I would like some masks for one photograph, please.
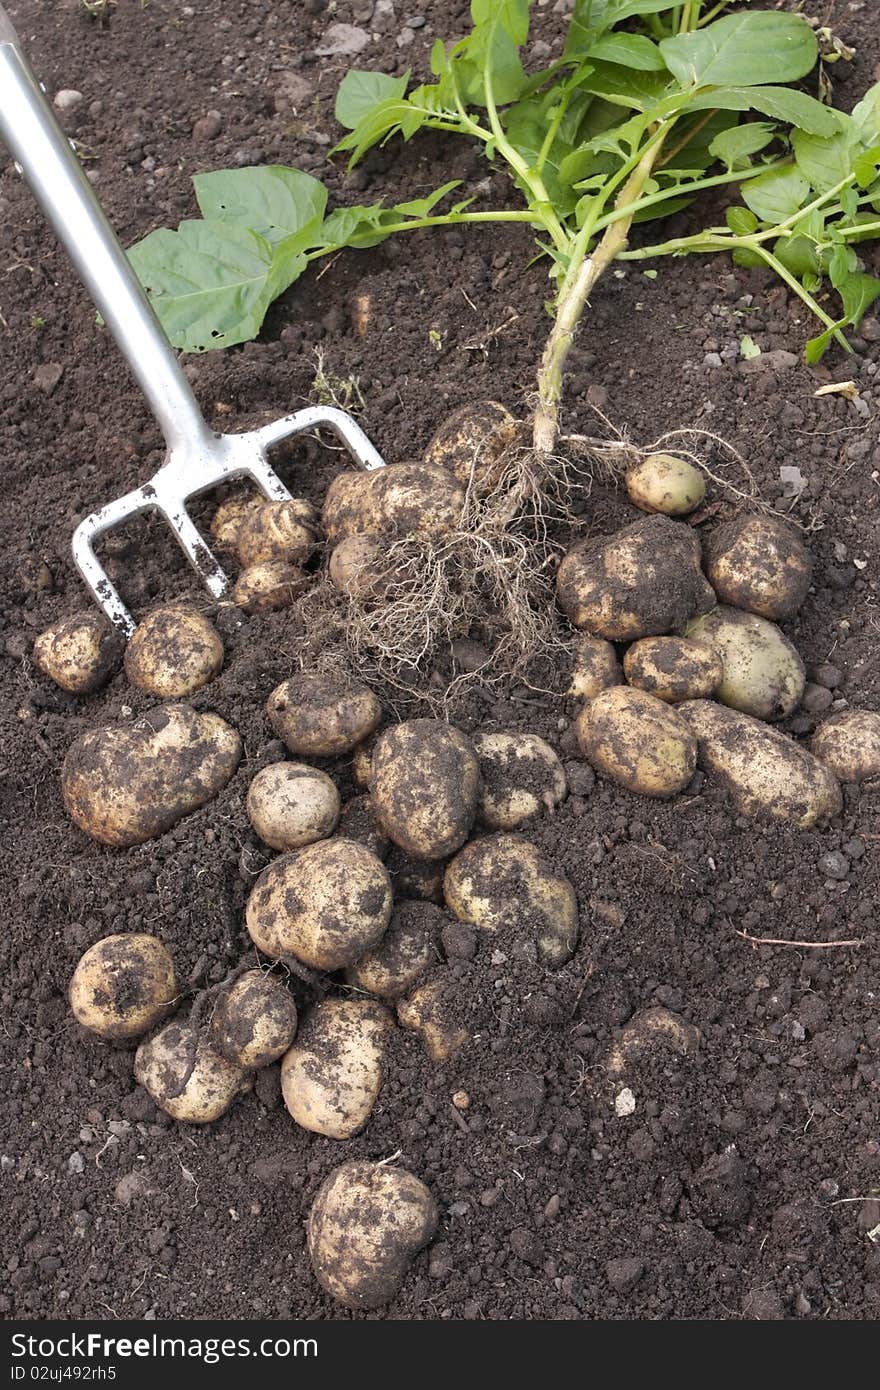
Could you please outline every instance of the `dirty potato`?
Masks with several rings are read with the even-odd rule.
[[[72,1012],[81,1025],[105,1039],[119,1041],[136,1037],[147,1031],[162,1019],[172,1006],[179,991],[172,958],[164,946],[154,935],[135,933],[111,935],[99,941],[87,950],[78,963],[69,985],[68,998]]]
[[[706,572],[720,602],[777,621],[789,618],[799,609],[807,595],[812,575],[812,559],[799,530],[779,518],[758,514],[743,514],[716,528],[710,535],[706,545],[705,564]]]
[[[809,744],[811,753],[842,782],[855,783],[880,776],[880,713],[862,709],[847,709],[824,720],[814,732]]]
[[[699,1046],[701,1038],[700,1030],[677,1014],[659,1006],[645,1009],[636,1015],[625,1025],[606,1058],[604,1067],[612,1077],[620,1076],[628,1069],[631,1059],[652,1051],[664,1051],[681,1056],[693,1054]]]
[[[353,753],[352,760],[352,775],[357,786],[368,791],[372,780],[372,756],[378,734],[374,733],[357,745]]]
[[[361,601],[371,598],[382,598],[386,585],[385,560],[388,544],[375,534],[357,533],[341,539],[331,553],[328,569],[331,582],[342,593],[354,600]]]
[[[387,931],[377,946],[366,953],[346,971],[346,979],[349,984],[383,999],[394,999],[407,993],[439,959],[438,943],[443,924],[447,919],[437,907],[430,903],[404,902],[396,908]]]
[[[262,840],[272,848],[281,851],[290,851],[332,835],[340,815],[340,798],[335,783],[326,773],[309,765],[287,762],[278,762],[265,767],[256,773],[249,787],[247,797],[247,813],[253,827]]]
[[[606,640],[581,634],[575,640],[572,672],[567,693],[572,697],[585,701],[593,698],[606,688],[623,684],[624,677],[614,646]]]
[[[552,811],[563,801],[567,793],[567,783],[562,765],[553,749],[540,737],[526,733],[477,733],[472,740],[479,760],[483,786],[478,806],[478,815],[483,824],[495,830],[512,830],[542,811]]]
[[[306,500],[294,498],[282,501],[266,501],[246,514],[239,531],[237,550],[239,561],[243,569],[270,562],[282,562],[299,566],[307,560],[313,551],[319,536],[318,518],[314,508]]]
[[[660,451],[644,457],[627,472],[625,482],[629,498],[639,509],[648,513],[661,513],[671,517],[683,516],[693,511],[703,501],[705,494],[705,478],[700,470],[688,461]]]
[[[379,531],[387,535],[402,538],[412,536],[439,536],[455,530],[459,524],[465,500],[464,491],[455,478],[444,468],[434,465],[400,462],[376,471],[373,492],[380,520]]]
[[[417,1033],[429,1058],[436,1063],[444,1063],[464,1047],[469,1040],[469,1032],[457,1017],[456,1005],[460,995],[456,981],[440,971],[411,992],[408,997],[397,1001],[397,1016],[402,1027]]]
[[[445,468],[454,475],[463,488],[472,486],[478,495],[483,495],[496,486],[500,479],[505,452],[517,441],[520,428],[518,420],[501,404],[491,399],[461,406],[445,419],[430,440],[424,455],[424,463]]]
[[[378,738],[373,752],[371,794],[378,821],[394,843],[409,853],[425,860],[447,857],[464,843],[474,822],[481,786],[479,761],[472,744],[460,731],[436,719],[416,719],[387,728]]]
[[[219,674],[225,657],[223,644],[213,624],[201,612],[183,605],[169,605],[155,610],[143,619],[129,640],[124,659],[125,672],[132,685],[160,699],[169,700],[185,698],[205,686]]]
[[[381,705],[376,695],[364,685],[350,677],[320,672],[303,672],[280,684],[272,693],[267,703],[267,715],[273,730],[293,754],[309,757],[332,757],[350,752],[378,728],[382,713]]]
[[[661,798],[671,797],[688,786],[696,768],[696,743],[689,727],[672,708],[656,697],[622,685],[605,691],[584,707],[575,723],[580,750],[596,770],[630,791],[643,795]]]
[[[228,552],[237,552],[241,530],[245,521],[264,504],[265,499],[262,495],[252,492],[237,493],[226,498],[218,505],[210,525],[210,535],[217,549]]]
[[[270,561],[249,567],[240,574],[233,588],[232,597],[233,603],[251,615],[281,610],[292,606],[296,599],[302,595],[311,583],[310,577],[299,568],[284,561]]]
[[[757,615],[726,606],[720,606],[706,616],[698,619],[687,628],[687,636],[694,641],[709,645],[721,658],[723,670],[722,679],[715,692],[715,698],[734,709],[767,721],[782,719],[791,714],[800,701],[805,685],[805,667],[794,646],[775,624]]]
[[[375,476],[382,470],[346,471],[337,475],[328,488],[322,512],[322,525],[329,545],[334,546],[345,537],[363,533],[379,533],[382,528],[379,510],[374,492]]]
[[[336,1140],[350,1139],[366,1125],[381,1088],[386,1035],[394,1023],[388,1011],[374,1000],[331,998],[319,1003],[305,1019],[296,1041],[283,1058],[281,1073],[282,1094],[289,1113],[300,1127]]]
[[[33,661],[39,670],[67,692],[78,695],[89,694],[100,688],[118,667],[123,657],[124,639],[99,612],[79,612],[55,623],[37,637],[33,649]]]
[[[189,1025],[173,1021],[153,1037],[140,1044],[135,1055],[134,1070],[135,1079],[148,1093],[159,1107],[177,1121],[202,1124],[214,1121],[225,1113],[237,1097],[252,1086],[252,1078],[248,1072],[227,1060],[204,1039],[196,1036]]]
[[[673,705],[683,700],[705,698],[712,695],[722,680],[723,668],[720,656],[711,648],[686,638],[672,637],[653,637],[639,640],[630,647],[624,657],[623,668],[628,684]]]
[[[259,968],[245,972],[220,992],[211,1020],[210,1043],[228,1061],[246,1070],[253,1070],[267,1066],[283,1055],[292,1044],[297,1028],[297,1010],[292,996],[280,981]]]

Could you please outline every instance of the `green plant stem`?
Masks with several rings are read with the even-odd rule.
[[[755,244],[754,250],[764,261],[790,288],[828,329],[833,329],[836,340],[848,354],[853,351],[837,322],[827,315],[815,299],[775,256],[762,245]]]
[[[647,195],[625,208],[617,208],[597,220],[594,229],[598,231],[628,215],[633,216],[642,210],[672,198],[688,196],[693,192],[738,181],[745,182],[764,173],[783,166],[790,161],[781,160],[750,170],[731,171],[725,174],[708,177],[654,194]]]

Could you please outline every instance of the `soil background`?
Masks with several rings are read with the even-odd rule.
[[[120,674],[96,697],[70,699],[36,673],[28,655],[36,632],[85,603],[68,551],[73,525],[91,509],[142,481],[160,461],[160,437],[120,358],[4,153],[0,153],[0,455],[5,503],[0,514],[0,821],[2,825],[3,1315],[22,1317],[351,1317],[317,1288],[304,1248],[304,1221],[319,1181],[345,1157],[393,1155],[428,1182],[442,1208],[437,1241],[416,1260],[398,1300],[374,1316],[397,1318],[874,1318],[880,1309],[880,1027],[877,931],[878,787],[846,788],[844,812],[827,830],[803,833],[735,818],[723,793],[698,778],[685,796],[665,806],[628,795],[574,763],[570,798],[528,832],[578,888],[583,944],[565,969],[542,978],[516,942],[482,942],[474,959],[450,963],[477,1037],[445,1067],[430,1066],[412,1034],[395,1034],[381,1097],[365,1133],[344,1146],[299,1131],[282,1108],[276,1067],[220,1123],[201,1129],[171,1123],[132,1082],[130,1053],[83,1035],[68,1014],[64,988],[82,950],[111,931],[156,931],[194,980],[219,980],[241,955],[244,899],[267,855],[248,828],[243,797],[254,768],[280,755],[262,712],[267,693],[296,667],[296,614],[224,623],[226,669],[193,703],[219,712],[243,733],[247,755],[223,795],[157,841],[124,853],[91,844],[65,818],[59,790],[60,761],[78,733],[150,707]],[[420,195],[451,177],[492,180],[486,197],[510,198],[508,184],[464,147],[431,137],[375,154],[350,181],[329,161],[334,90],[348,64],[425,74],[431,41],[461,31],[464,4],[302,0],[271,4],[118,0],[103,28],[78,4],[10,0],[9,9],[48,92],[74,88],[84,99],[63,117],[124,243],[195,213],[189,178],[197,170],[270,161],[318,171],[341,202]],[[849,358],[837,353],[811,372],[798,356],[812,327],[784,286],[720,259],[657,264],[653,280],[631,265],[603,282],[571,358],[567,424],[590,433],[596,405],[641,443],[681,425],[717,431],[748,457],[764,495],[809,528],[816,585],[789,633],[836,703],[878,708],[879,321],[869,316]],[[226,427],[269,419],[310,400],[318,346],[330,373],[359,376],[365,429],[390,461],[416,457],[449,409],[484,395],[521,407],[545,331],[545,269],[529,268],[529,233],[516,228],[420,233],[367,252],[346,252],[300,282],[272,310],[259,343],[187,362],[207,418]],[[701,1044],[688,1058],[658,1052],[637,1059],[627,1077],[636,1108],[621,1117],[601,1062],[620,1027],[637,1011],[661,1003],[700,1028]],[[144,523],[108,556],[134,609],[193,590],[193,579],[162,529]],[[880,76],[880,3],[815,5],[857,53],[830,73],[845,106]],[[515,690],[461,708],[461,726],[534,729],[571,758],[571,706]],[[292,490],[319,499],[340,458],[309,444],[282,464]],[[860,949],[753,949],[734,930],[791,939],[864,939]],[[368,42],[356,59],[315,54],[336,22],[361,27]],[[586,518],[599,529],[630,517],[620,499],[599,495]],[[564,4],[537,10],[535,39],[556,49]],[[359,338],[350,317],[354,290],[370,293],[371,328]],[[859,401],[814,394],[823,382],[856,381]],[[779,468],[796,464],[804,478],[800,497],[786,497]],[[737,344],[747,332],[763,356],[743,363]],[[464,1087],[472,1104],[459,1123],[451,1094]],[[791,731],[808,733],[817,710],[797,713]]]

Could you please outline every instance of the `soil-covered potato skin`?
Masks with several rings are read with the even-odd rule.
[[[107,1040],[122,1041],[139,1036],[157,1024],[170,1010],[179,991],[173,961],[165,946],[154,936],[144,933],[121,933],[104,938],[93,945],[81,958],[70,981],[68,997],[72,1012],[80,1024]]]
[[[473,745],[480,761],[482,788],[478,810],[479,819],[491,830],[513,830],[543,811],[552,812],[565,798],[567,786],[564,770],[556,754],[547,742],[536,735],[500,733],[479,733],[474,738]]]
[[[582,752],[595,769],[628,790],[646,796],[665,798],[674,796],[689,784],[696,768],[696,743],[688,726],[670,706],[654,696],[633,688],[621,686],[607,690],[586,705],[578,717],[576,725],[578,741]]]
[[[256,772],[248,790],[247,807],[249,819],[260,838],[273,849],[288,852],[331,835],[335,829],[340,813],[340,796],[335,784],[328,774],[317,768],[304,764],[278,761]]]
[[[270,562],[284,562],[294,565],[301,565],[309,558],[320,535],[317,516],[311,504],[303,499],[292,498],[285,501],[267,501],[247,513],[242,522],[238,535],[237,550],[239,561],[243,569]]]
[[[687,461],[666,453],[653,453],[642,459],[626,473],[626,487],[630,499],[639,509],[649,513],[660,513],[672,517],[683,516],[693,512],[705,497],[705,479],[699,469]]]
[[[880,777],[880,713],[871,710],[849,709],[832,715],[821,723],[814,733],[809,743],[810,751],[841,781],[847,783],[859,783],[869,779]]]
[[[377,819],[393,842],[412,856],[429,860],[446,858],[463,844],[474,822],[481,788],[480,764],[471,741],[457,729],[434,719],[414,719],[388,728],[377,738],[372,761],[371,795]]]
[[[270,696],[266,707],[270,725],[292,753],[307,757],[330,757],[350,752],[379,726],[383,709],[376,695],[364,685],[350,677],[316,672],[304,672],[292,677],[277,687]]]
[[[185,816],[207,804],[226,786],[238,766],[242,751],[241,738],[225,721],[213,713],[200,713],[182,704],[159,707],[133,724],[87,731],[74,742],[65,758],[62,771],[62,788],[66,809],[79,828],[94,839],[116,848],[136,846],[165,832]]]
[[[444,467],[453,474],[463,488],[473,487],[479,495],[488,491],[498,483],[505,453],[518,441],[522,427],[508,409],[498,401],[486,400],[460,406],[443,421],[428,443],[424,456],[425,464]]]
[[[236,1098],[252,1086],[252,1077],[243,1068],[230,1062],[202,1038],[196,1042],[195,1064],[185,1085],[180,1087],[192,1060],[193,1035],[189,1024],[172,1021],[160,1032],[141,1044],[135,1054],[134,1076],[161,1109],[174,1119],[193,1124],[208,1124],[224,1115]]]
[[[446,1063],[469,1042],[469,1034],[458,1018],[456,981],[446,971],[438,971],[432,978],[419,985],[405,998],[397,1000],[397,1017],[401,1026],[418,1033],[429,1059],[438,1064]]]
[[[713,695],[723,678],[723,665],[720,656],[711,648],[686,638],[672,637],[643,638],[630,646],[624,656],[623,671],[629,684],[670,704],[675,704],[687,699],[707,698]]]
[[[667,1051],[682,1056],[694,1053],[700,1045],[701,1037],[700,1030],[675,1013],[663,1007],[657,1006],[640,1011],[624,1026],[605,1060],[605,1068],[611,1076],[619,1076],[631,1069],[635,1074],[639,1058],[647,1051]]]
[[[301,596],[311,583],[309,576],[298,567],[282,559],[251,565],[239,575],[233,588],[232,599],[235,604],[249,614],[262,614],[291,607],[297,598]]]
[[[218,506],[211,520],[210,533],[213,545],[219,550],[226,552],[237,552],[242,528],[246,520],[264,504],[265,499],[259,494],[249,492],[233,494],[225,498]]]
[[[793,644],[775,624],[757,615],[720,604],[710,613],[692,623],[687,630],[688,639],[706,644],[721,657],[722,677],[715,691],[715,697],[724,704],[743,713],[772,722],[791,716],[804,692],[806,677],[804,663]]]
[[[297,1010],[294,1000],[281,981],[261,970],[255,969],[244,973],[221,993],[211,1019],[211,1042],[213,1047],[230,1062],[248,1070],[255,1070],[269,1065],[283,1055],[293,1042],[297,1027]]]
[[[379,533],[398,538],[414,536],[437,537],[455,530],[460,524],[465,498],[461,485],[443,467],[417,462],[387,465],[373,475],[372,491],[379,514]]]
[[[91,694],[106,683],[123,659],[124,639],[98,611],[85,611],[61,619],[38,636],[33,646],[33,660],[37,668],[67,692],[78,695]]]
[[[446,917],[433,903],[402,902],[395,910],[388,928],[377,947],[361,956],[357,962],[346,971],[347,982],[380,998],[394,999],[410,991],[439,958],[439,939]]]
[[[614,646],[607,640],[578,633],[574,645],[572,671],[567,692],[571,697],[589,701],[606,688],[624,683],[623,671]]]
[[[788,620],[799,610],[807,595],[812,578],[813,561],[799,530],[778,518],[759,514],[741,514],[711,531],[705,549],[705,570],[720,602],[754,613],[774,621]]]
[[[321,516],[322,526],[329,544],[334,547],[342,539],[356,534],[371,533],[378,534],[382,529],[380,511],[374,491],[375,472],[357,472],[348,470],[336,475],[328,487]]]
[[[162,700],[185,699],[214,679],[223,667],[224,647],[219,635],[210,620],[197,610],[181,605],[171,605],[153,611],[142,620],[130,639],[125,652],[125,672],[132,685]]]
[[[388,1031],[394,1026],[389,1010],[374,1000],[330,998],[318,1004],[305,1018],[296,1041],[283,1058],[281,1073],[282,1092],[289,1115],[304,1129],[339,1141],[351,1139],[365,1127],[375,1104],[383,1081],[383,1061]]]

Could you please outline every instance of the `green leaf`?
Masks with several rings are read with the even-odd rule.
[[[197,202],[204,219],[246,228],[257,233],[272,245],[290,241],[289,250],[299,250],[315,242],[308,240],[323,219],[328,193],[323,184],[305,172],[284,166],[262,166],[197,174],[193,179]]]
[[[744,201],[760,220],[772,224],[783,221],[798,211],[809,194],[810,186],[806,178],[793,166],[774,170],[744,183],[740,191]]]
[[[852,119],[855,124],[859,137],[863,144],[870,146],[880,143],[880,81],[869,88],[862,100],[853,108]]]
[[[352,151],[348,168],[356,164],[365,152],[386,139],[398,129],[406,141],[423,125],[430,121],[431,113],[425,109],[414,106],[411,101],[394,98],[388,98],[372,108],[352,132],[338,143],[334,151]]]
[[[673,9],[682,0],[576,0],[566,40],[564,52],[566,57],[579,57],[588,55],[595,38],[617,23],[629,18],[658,13]]]
[[[736,236],[750,236],[758,229],[759,223],[758,218],[749,209],[736,206],[728,207],[725,214],[727,226]]]
[[[857,328],[868,309],[880,295],[880,279],[862,272],[853,272],[838,288],[842,300],[847,323]]]
[[[709,152],[713,157],[722,161],[729,170],[748,168],[751,162],[751,156],[761,151],[775,138],[776,129],[774,125],[762,122],[749,122],[725,130],[713,139],[709,146]]]
[[[807,74],[815,64],[818,54],[817,41],[811,28],[798,16],[766,11],[739,13],[721,18],[701,29],[676,35],[661,42],[660,50],[668,68],[683,86],[731,85],[744,86],[795,81]]]
[[[420,219],[429,215],[437,204],[451,191],[461,185],[461,180],[451,180],[424,198],[412,200],[394,205],[391,211],[404,216]]]
[[[804,93],[784,87],[767,86],[754,88],[739,86],[713,89],[698,93],[687,101],[687,111],[714,109],[745,111],[752,110],[817,135],[832,136],[841,129],[847,118]]]
[[[352,69],[345,75],[338,89],[335,105],[335,116],[337,121],[349,130],[354,130],[373,109],[388,99],[403,99],[409,78],[409,70],[404,76],[397,78],[375,71]]]
[[[471,15],[474,25],[496,25],[518,46],[524,44],[528,36],[529,22],[529,0],[471,0]]]
[[[740,356],[745,360],[751,360],[762,355],[761,349],[750,335],[746,335],[741,338],[739,345]]]
[[[816,365],[822,358],[841,327],[845,326],[845,320],[839,324],[827,329],[821,334],[809,340],[805,348],[805,360],[808,365]]]
[[[596,40],[590,47],[590,59],[609,61],[632,69],[644,71],[664,71],[665,65],[657,45],[644,35],[610,33]]]
[[[665,76],[658,73],[639,71],[613,63],[598,62],[591,68],[586,68],[577,77],[578,85],[585,91],[600,95],[612,104],[643,111],[656,104],[662,96],[667,84]]]
[[[854,130],[844,130],[829,138],[817,136],[803,130],[797,129],[792,132],[792,143],[797,167],[817,192],[825,192],[847,178],[853,171],[853,157],[857,139]]]
[[[789,237],[780,237],[774,244],[773,253],[783,266],[800,280],[810,275],[815,276],[820,273],[819,260],[814,242],[805,236],[796,234]]]
[[[877,179],[880,172],[880,143],[860,154],[853,162],[853,169],[859,187],[863,189],[869,188]]]

